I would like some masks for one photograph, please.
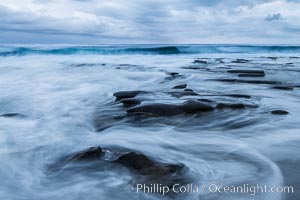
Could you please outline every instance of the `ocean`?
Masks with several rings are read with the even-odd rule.
[[[116,45],[88,46],[48,46],[42,45],[20,46],[8,46],[0,46],[0,199],[11,200],[48,200],[52,199],[79,200],[187,199],[224,200],[247,199],[276,200],[287,199],[300,200],[300,154],[300,46],[226,45]],[[121,160],[129,151],[139,155]],[[102,151],[91,151],[90,147],[100,147]]]

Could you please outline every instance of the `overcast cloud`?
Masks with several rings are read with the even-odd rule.
[[[241,43],[264,44],[300,44],[300,0],[294,0],[168,0],[21,0],[0,0],[0,43],[43,43],[100,44],[156,43],[215,43]]]

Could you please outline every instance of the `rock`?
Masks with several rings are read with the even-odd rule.
[[[167,104],[157,103],[145,105],[138,106],[127,110],[128,113],[142,114],[156,116],[171,116],[183,114],[198,113],[205,112],[213,110],[213,107],[209,105],[193,100],[189,100],[181,104]]]
[[[118,159],[113,162],[118,163],[132,170],[141,170],[152,167],[155,165],[153,161],[152,161],[144,155],[142,154],[138,154],[134,152],[130,152],[130,153],[125,154],[119,157]]]
[[[293,86],[289,85],[277,85],[273,87],[274,89],[287,90],[292,90],[295,88]]]
[[[196,99],[199,101],[211,103],[215,101],[208,99]]]
[[[145,91],[136,90],[134,91],[123,91],[117,92],[113,94],[115,96],[117,101],[124,99],[130,98],[134,98],[136,96],[141,93],[144,93]]]
[[[26,117],[26,115],[18,113],[4,113],[6,114],[1,114],[0,117],[13,118],[14,117],[18,118],[22,118]]]
[[[172,88],[174,89],[183,89],[187,87],[187,84],[179,84],[181,85],[177,85]]]
[[[246,59],[237,59],[234,61],[231,62],[234,63],[246,63],[250,61]]]
[[[269,59],[273,60],[277,60],[279,58],[277,57],[266,57]]]
[[[132,98],[128,98],[130,99],[123,99],[119,102],[123,103],[124,107],[130,107],[135,106],[141,104],[141,100]]]
[[[196,59],[192,62],[195,64],[207,64],[207,61],[205,60]]]
[[[102,148],[100,147],[92,147],[88,149],[78,153],[68,158],[70,159],[67,160],[76,161],[74,160],[79,161],[84,161],[89,160],[100,159],[102,155]]]
[[[198,101],[193,100],[189,100],[185,102],[184,102],[181,107],[182,110],[186,113],[199,113],[203,112],[212,111],[214,108],[211,106],[207,104],[202,103]]]
[[[167,75],[170,75],[164,79],[168,81],[169,81],[173,80],[177,78],[184,78],[184,76],[176,72],[167,72]]]
[[[259,80],[250,80],[234,79],[211,79],[213,80],[223,82],[239,83],[244,83],[259,84],[280,84],[280,82],[276,81]]]
[[[238,77],[264,77],[265,75],[266,74],[260,73],[257,74],[253,73],[242,73],[244,74],[239,74]]]
[[[289,112],[282,110],[273,110],[271,113],[275,115],[285,115],[289,114]]]
[[[184,90],[184,91],[169,92],[170,95],[174,97],[179,98],[186,96],[195,96],[199,95],[199,94],[189,90],[187,91]]]
[[[221,96],[225,96],[239,98],[245,98],[249,99],[252,97],[250,95],[240,94],[226,94]]]
[[[241,103],[233,104],[224,103],[221,103],[217,104],[216,108],[219,109],[229,108],[232,109],[244,109],[245,107],[245,105]]]
[[[183,112],[178,105],[167,104],[159,103],[155,103],[153,104],[143,105],[134,107],[127,110],[127,113],[143,114],[147,115],[160,116],[172,116],[182,114]]]
[[[229,70],[226,72],[231,73],[240,73],[238,74],[242,73],[243,75],[243,73],[248,74],[264,74],[266,73],[262,70],[246,70],[241,69],[237,70]]]
[[[101,165],[109,164],[113,166],[114,165],[120,165],[124,167],[130,171],[134,175],[137,180],[133,180],[140,184],[143,183],[147,184],[150,183],[163,184],[167,186],[172,186],[177,183],[182,184],[186,183],[187,179],[185,172],[187,171],[184,165],[180,164],[166,163],[155,161],[143,154],[132,151],[124,153],[120,152],[120,149],[116,150],[112,149],[103,149],[100,147],[93,147],[82,151],[73,155],[69,155],[62,159],[58,162],[51,165],[48,169],[53,172],[60,169],[68,164],[76,162],[86,162],[92,164],[101,162]],[[105,154],[109,152],[111,159],[107,159]],[[96,169],[102,170],[97,167]],[[85,165],[81,166],[85,168]],[[85,170],[84,168],[81,170]],[[78,168],[78,166],[75,167]]]

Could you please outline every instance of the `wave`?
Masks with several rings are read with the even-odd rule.
[[[300,53],[300,46],[262,46],[240,45],[192,45],[170,46],[160,46],[138,45],[134,45],[130,46],[76,46],[68,47],[64,46],[60,47],[46,47],[42,46],[30,47],[26,47],[4,46],[0,47],[0,56],[19,56],[35,54],[43,54],[47,55],[51,54],[58,55],[86,54],[101,54],[105,55],[132,54],[148,54],[153,55],[176,54],[208,54],[206,53],[215,54],[221,54],[240,53],[238,54],[249,53],[251,54],[256,53]]]

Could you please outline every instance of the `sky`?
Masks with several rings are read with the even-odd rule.
[[[5,44],[85,44],[89,45],[102,44],[300,44],[300,0],[0,0],[0,43]]]

